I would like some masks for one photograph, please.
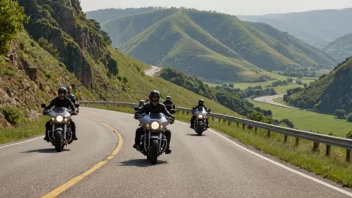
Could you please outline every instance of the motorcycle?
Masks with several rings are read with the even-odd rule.
[[[207,126],[208,122],[207,124],[206,119],[211,110],[212,109],[208,109],[208,112],[206,111],[204,107],[200,106],[196,109],[193,109],[193,115],[195,116],[194,123],[194,131],[200,136],[201,136],[203,132],[207,130],[206,126]]]
[[[54,145],[57,152],[61,152],[65,146],[72,143],[73,142],[72,135],[73,135],[72,131],[70,127],[70,121],[71,115],[76,115],[76,113],[70,113],[72,112],[68,109],[64,107],[57,107],[51,110],[44,111],[44,115],[48,115],[51,119],[51,123],[52,127],[50,131],[50,128],[48,132],[49,141]],[[46,105],[41,103],[41,107],[45,109]],[[78,104],[74,105],[78,108],[79,106]]]
[[[150,113],[149,115],[145,114],[141,115],[138,115],[138,119],[143,127],[144,134],[142,134],[140,141],[142,148],[140,151],[143,155],[147,156],[147,160],[151,160],[151,164],[155,165],[157,162],[158,156],[162,155],[165,151],[167,147],[167,140],[164,134],[167,131],[166,126],[169,124],[173,124],[174,120],[165,116],[163,113]],[[137,111],[140,109],[137,107],[133,108]],[[175,113],[173,109],[171,113]]]

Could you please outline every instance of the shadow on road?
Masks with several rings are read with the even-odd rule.
[[[151,164],[150,160],[144,159],[132,159],[130,160],[125,161],[123,162],[119,162],[122,164],[119,166],[132,166],[143,167],[156,166]],[[158,161],[156,165],[165,164],[169,163],[167,161],[159,160]]]
[[[198,134],[186,134],[189,136],[199,136],[200,137]],[[205,136],[203,133],[201,136]]]
[[[58,152],[54,149],[56,148],[43,148],[45,149],[40,149],[30,150],[22,152],[23,153],[56,153]],[[70,151],[70,149],[63,149],[62,152],[66,151]]]

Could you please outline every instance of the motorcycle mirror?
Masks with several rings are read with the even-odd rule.
[[[209,112],[211,112],[211,109],[208,109]]]
[[[46,105],[45,104],[41,104],[42,109],[43,108],[46,108]]]
[[[139,111],[139,107],[138,106],[134,106],[134,110],[137,111]]]
[[[177,112],[175,110],[171,110],[170,112],[171,114],[175,114]]]
[[[81,105],[79,104],[75,104],[75,108],[76,106],[77,108]]]

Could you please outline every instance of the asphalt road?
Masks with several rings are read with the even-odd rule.
[[[151,165],[144,156],[132,148],[135,133],[138,123],[131,114],[119,113],[111,111],[88,108],[80,108],[80,115],[74,118],[77,124],[79,140],[69,146],[70,151],[56,153],[51,146],[40,139],[3,148],[0,147],[0,197],[38,197],[47,193],[93,166],[98,162],[107,157],[115,148],[118,141],[115,134],[100,123],[88,119],[82,116],[87,115],[103,121],[116,129],[123,136],[123,143],[122,148],[116,156],[95,172],[89,175],[80,182],[63,192],[59,197],[182,197],[299,197],[313,198],[318,197],[331,197],[335,198],[352,197],[352,192],[343,190],[335,184],[311,177],[309,173],[294,170],[263,157],[216,133],[209,130],[200,137],[195,135],[188,125],[181,122],[177,122],[170,126],[172,133],[172,140],[171,144],[172,154],[159,156],[158,165]]]
[[[149,69],[144,71],[146,75],[151,76],[153,77],[156,73],[162,70],[162,68],[160,67],[155,66],[151,65],[150,64],[151,68]]]
[[[294,107],[293,107],[282,104],[274,101],[274,99],[281,98],[282,98],[284,94],[278,94],[280,95],[265,96],[259,97],[254,99],[254,101],[265,103],[277,106],[288,108],[295,109],[299,109]]]

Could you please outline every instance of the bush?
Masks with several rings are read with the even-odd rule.
[[[335,116],[339,119],[345,119],[346,118],[345,114],[346,114],[345,110],[341,109],[337,109],[335,112]]]
[[[350,113],[349,115],[348,113],[347,120],[348,122],[352,122],[352,113]]]
[[[22,30],[23,28],[23,23],[28,22],[28,18],[24,13],[24,8],[18,5],[18,2],[10,0],[0,0],[0,22],[1,26],[0,31],[0,55],[5,54],[7,51],[10,44],[16,36],[18,32]]]
[[[346,134],[346,138],[351,139],[352,139],[352,130],[350,131]]]
[[[284,123],[291,128],[294,128],[294,124],[292,123],[293,122],[287,119],[284,119],[280,121],[280,123]]]
[[[22,110],[16,107],[8,106],[0,108],[0,111],[4,116],[7,121],[13,125],[17,125],[18,124],[22,121],[24,121],[24,114]]]

